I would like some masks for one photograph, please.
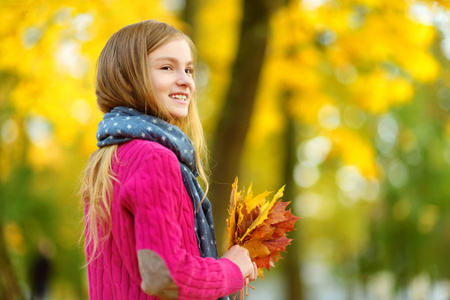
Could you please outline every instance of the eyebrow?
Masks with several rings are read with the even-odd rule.
[[[166,60],[174,62],[177,62],[178,64],[178,60],[172,57],[164,56],[163,57],[159,57],[154,59],[158,61],[162,60]],[[188,65],[193,65],[193,62],[192,61],[188,61],[187,64]]]

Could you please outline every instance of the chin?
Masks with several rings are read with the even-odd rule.
[[[187,112],[183,113],[172,113],[171,116],[175,119],[181,119],[185,118],[188,114]]]

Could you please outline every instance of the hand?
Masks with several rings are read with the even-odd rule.
[[[257,268],[255,263],[250,260],[249,251],[245,248],[238,245],[233,245],[222,257],[226,258],[230,260],[237,265],[240,269],[246,284],[251,281],[255,280],[257,276]]]
[[[245,284],[248,285],[248,283],[257,279],[257,266],[255,262],[252,262],[253,267],[253,271],[252,275],[247,278],[246,277],[246,281]]]

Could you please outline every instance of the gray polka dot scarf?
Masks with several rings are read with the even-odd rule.
[[[190,140],[179,128],[153,116],[143,114],[135,109],[123,107],[116,107],[110,112],[105,114],[102,121],[99,123],[97,133],[98,147],[103,147],[108,145],[119,144],[135,139],[140,139],[153,141],[160,144],[174,152],[178,158],[182,175],[183,182],[189,195],[193,202],[194,212],[195,228],[198,244],[202,257],[209,257],[218,258],[214,227],[210,201],[206,197],[201,205],[200,209],[197,210],[204,193],[196,178],[198,175],[195,162],[195,150]]]

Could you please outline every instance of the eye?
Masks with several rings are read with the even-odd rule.
[[[191,68],[186,68],[185,71],[185,73],[189,74],[193,74],[194,72],[195,71]]]
[[[166,66],[162,66],[161,69],[162,70],[172,70],[172,67],[168,65],[164,65]]]

